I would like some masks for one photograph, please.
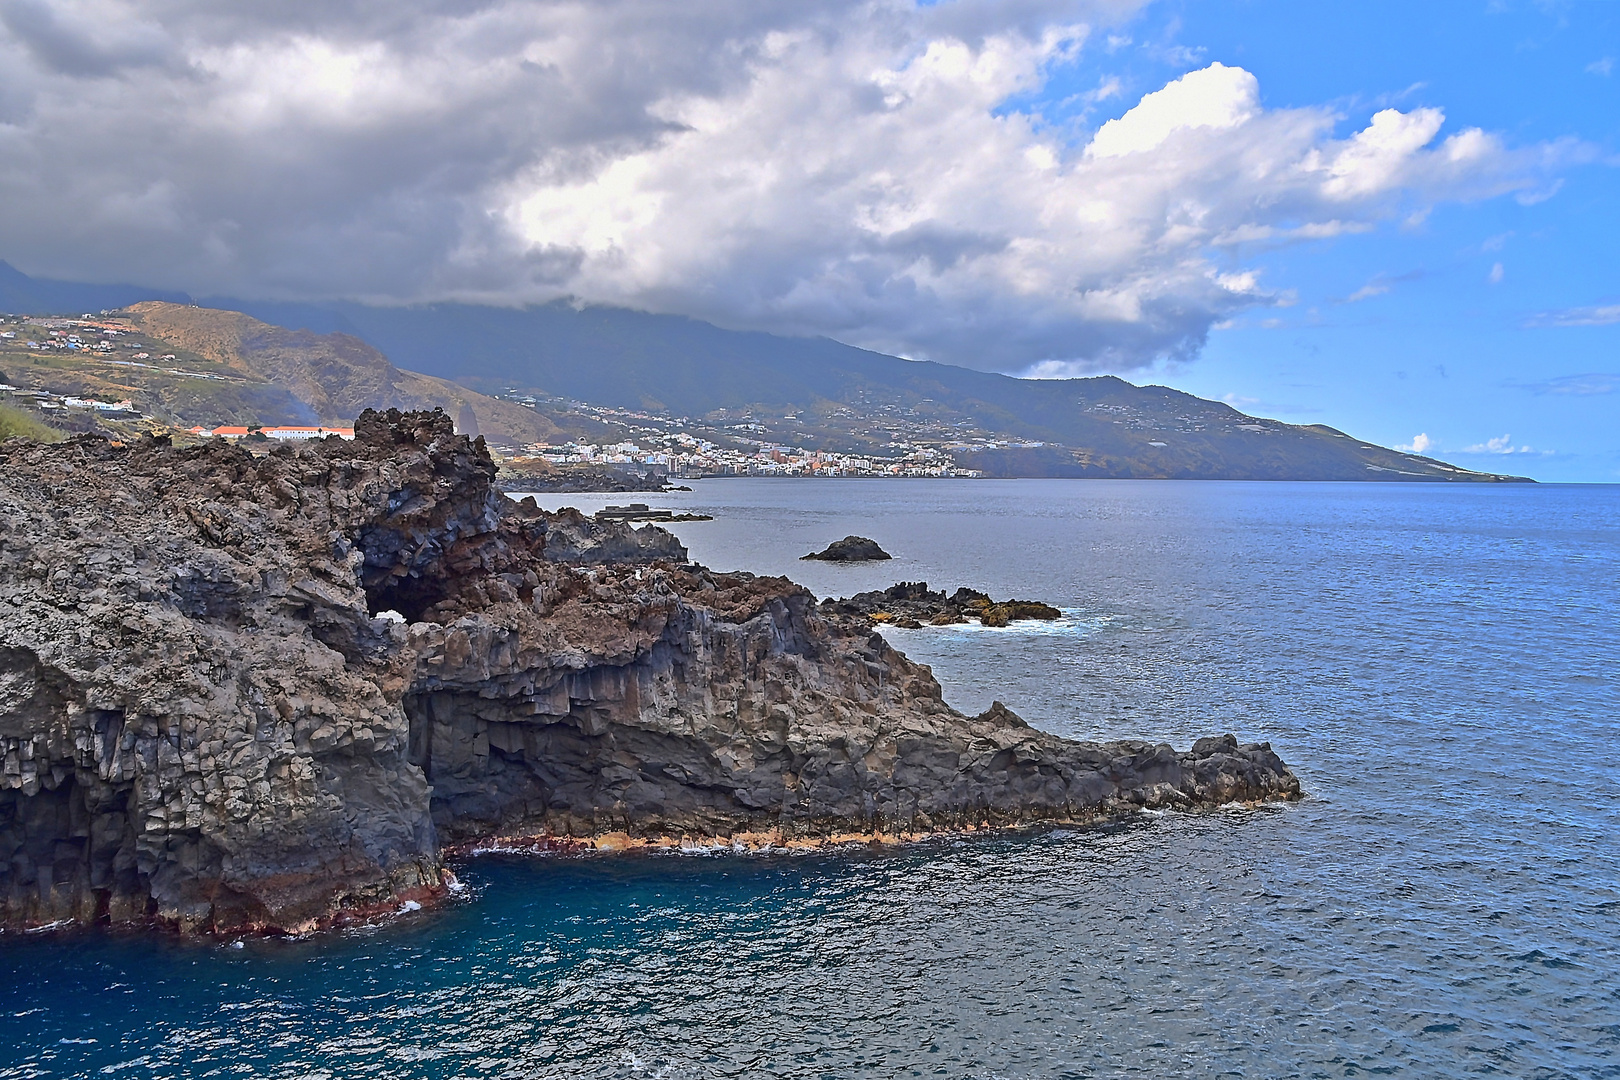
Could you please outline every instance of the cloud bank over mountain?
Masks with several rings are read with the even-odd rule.
[[[530,302],[566,298],[695,316],[729,327],[824,335],[871,348],[987,369],[1048,374],[1122,371],[1197,352],[1211,326],[1247,308],[1286,300],[1286,283],[1266,282],[1242,260],[1255,246],[1325,239],[1418,213],[1441,201],[1547,194],[1567,145],[1515,147],[1480,129],[1448,131],[1440,108],[1386,109],[1352,124],[1329,107],[1267,109],[1254,74],[1216,62],[1182,74],[1092,132],[1044,115],[1055,84],[1100,52],[1094,43],[1142,5],[1126,0],[953,0],[921,8],[903,0],[829,0],[814,4],[625,0],[573,3],[430,0],[214,4],[185,0],[0,0],[0,255],[34,274],[267,298]]]

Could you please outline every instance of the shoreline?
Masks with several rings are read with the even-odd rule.
[[[95,931],[142,936],[155,935],[170,940],[200,945],[238,942],[249,938],[298,940],[351,930],[385,926],[407,915],[434,913],[468,893],[469,887],[454,869],[482,858],[613,858],[641,855],[764,856],[851,852],[859,848],[893,853],[934,842],[962,839],[971,841],[1038,835],[1064,829],[1088,830],[1175,815],[1204,816],[1296,806],[1310,797],[1302,792],[1208,806],[1136,806],[1088,815],[1005,823],[985,822],[928,830],[888,831],[881,829],[795,836],[780,829],[749,831],[714,837],[665,834],[638,836],[617,830],[580,838],[547,833],[492,834],[441,846],[440,884],[407,889],[387,899],[344,907],[318,919],[289,926],[246,926],[225,930],[192,931],[154,915],[143,921],[65,918],[41,924],[0,924],[0,949],[7,935],[64,935]]]
[[[1184,750],[1141,740],[1079,741],[1036,730],[999,702],[974,717],[951,708],[931,670],[894,649],[865,617],[820,608],[809,590],[787,578],[711,570],[693,561],[673,533],[515,502],[493,489],[495,468],[482,442],[456,435],[444,413],[364,413],[352,439],[279,447],[262,457],[220,442],[180,448],[154,438],[128,447],[90,436],[48,446],[5,443],[0,493],[20,542],[0,553],[0,665],[20,705],[0,743],[1,920],[38,927],[64,918],[171,927],[185,934],[304,932],[437,901],[450,884],[443,861],[465,839],[588,838],[591,850],[717,846],[812,848],[1049,822],[1087,823],[1147,808],[1211,806],[1298,793],[1299,780],[1267,744],[1208,735]],[[76,577],[39,575],[57,564],[83,567]]]

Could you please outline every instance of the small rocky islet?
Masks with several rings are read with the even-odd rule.
[[[333,438],[256,454],[218,440],[181,448],[155,438],[124,445],[91,435],[46,445],[14,439],[0,444],[0,927],[99,922],[201,933],[300,932],[433,901],[454,884],[446,859],[484,843],[531,842],[602,849],[692,842],[796,845],[1124,817],[1146,808],[1194,809],[1299,798],[1300,782],[1268,745],[1213,735],[1180,752],[1154,741],[1072,741],[1033,729],[1000,703],[976,717],[951,709],[930,671],[888,645],[868,615],[821,604],[789,579],[714,571],[695,563],[670,532],[538,508],[503,496],[483,441],[456,434],[447,414],[364,412],[351,442]]]
[[[1048,621],[1062,617],[1059,609],[1043,602],[1027,600],[994,600],[987,593],[961,586],[948,596],[944,591],[929,591],[927,582],[901,582],[887,589],[863,592],[847,598],[822,600],[821,607],[825,614],[865,618],[873,622],[907,629],[962,624],[974,620],[987,627],[1006,627],[1012,622],[1026,619]]]
[[[800,557],[801,561],[858,562],[890,560],[892,556],[888,553],[875,541],[869,538],[851,535],[832,543],[822,551],[810,553]]]

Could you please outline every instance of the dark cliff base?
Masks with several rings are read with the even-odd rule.
[[[1185,753],[1143,742],[1078,743],[1037,732],[1000,706],[972,719],[947,707],[930,672],[890,648],[863,615],[820,611],[807,591],[785,579],[716,573],[690,563],[673,535],[512,502],[494,489],[494,465],[441,414],[364,414],[352,443],[334,439],[256,457],[234,446],[119,445],[91,436],[48,447],[12,440],[0,450],[0,923],[23,925],[73,919],[223,933],[308,929],[436,895],[445,887],[444,849],[492,836],[546,837],[607,847],[726,838],[787,844],[1117,816],[1144,807],[1194,808],[1299,796],[1298,780],[1267,746],[1206,738]]]

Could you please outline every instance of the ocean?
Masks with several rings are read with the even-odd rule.
[[[932,667],[952,705],[975,712],[1000,699],[1036,726],[1074,737],[1142,737],[1183,746],[1208,733],[1270,742],[1300,776],[1308,798],[1288,807],[1150,816],[1117,825],[796,855],[701,854],[472,859],[459,868],[468,890],[448,908],[306,939],[200,943],[99,930],[0,935],[0,1078],[43,1077],[1217,1077],[1620,1077],[1620,486],[742,479],[703,481],[670,496],[541,496],[543,506],[641,502],[716,516],[670,527],[711,567],[788,574],[825,597],[914,580],[1050,602],[1065,612],[1057,623],[886,630],[894,645]],[[896,558],[852,567],[797,560],[849,533],[874,537]]]

